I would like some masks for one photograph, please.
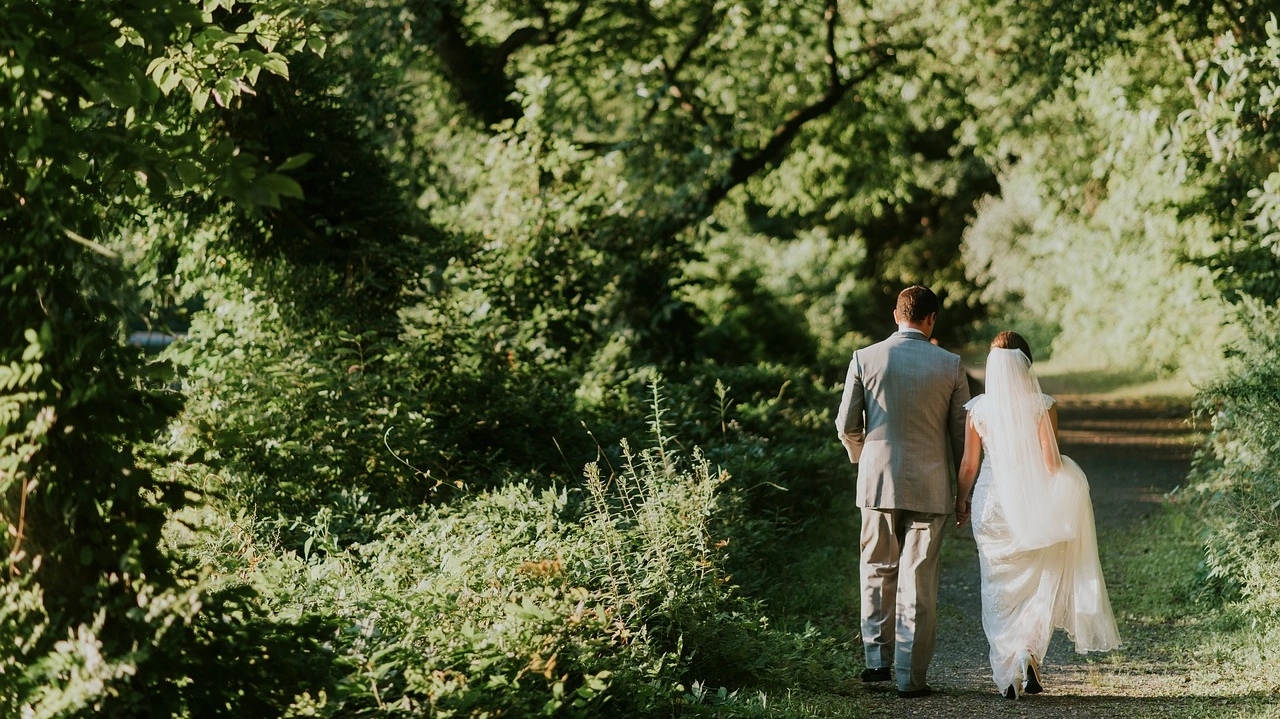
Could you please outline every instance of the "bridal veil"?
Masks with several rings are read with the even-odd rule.
[[[1001,611],[983,619],[999,626],[988,627],[1019,646],[993,647],[993,661],[997,651],[1017,653],[1031,650],[1041,658],[1053,628],[1066,630],[1078,652],[1105,651],[1118,647],[1120,641],[1100,566],[1093,512],[1087,478],[1077,463],[1060,454],[1048,411],[1054,400],[1043,394],[1028,357],[1016,349],[993,348],[987,359],[985,396],[973,402],[973,417],[988,456],[983,469],[990,471],[983,499],[996,504],[1003,526],[975,525],[975,537],[979,531],[991,533],[986,560],[1001,565],[984,567],[984,574],[998,586],[984,587]]]

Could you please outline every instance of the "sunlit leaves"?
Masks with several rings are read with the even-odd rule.
[[[215,25],[198,29],[190,28],[185,42],[171,47],[166,55],[153,59],[146,69],[146,73],[166,96],[180,85],[192,95],[192,101],[197,111],[203,110],[211,97],[220,107],[230,107],[238,96],[251,90],[263,69],[287,79],[288,65],[284,56],[272,50],[280,39],[291,34],[301,35],[306,43],[305,28],[291,22],[267,23],[256,20],[232,32]]]
[[[292,3],[219,3],[205,14],[186,0],[157,0],[145,3],[7,2],[0,42],[0,229],[6,238],[0,245],[0,307],[6,319],[0,351],[0,504],[8,579],[28,577],[51,590],[46,600],[57,609],[60,637],[80,619],[96,619],[112,628],[93,647],[117,662],[172,620],[154,613],[132,614],[178,573],[157,547],[165,509],[189,501],[152,475],[135,450],[153,437],[177,406],[172,394],[156,391],[156,368],[144,365],[138,351],[121,342],[126,277],[115,253],[104,248],[135,218],[192,188],[207,193],[230,175],[226,193],[249,206],[271,206],[302,194],[297,182],[225,142],[227,115],[207,112],[216,103],[231,111],[263,73],[286,77],[289,48],[307,46],[320,29],[305,7]],[[50,646],[30,646],[29,677],[56,666],[39,658]],[[28,699],[12,677],[3,681],[4,702]],[[237,28],[260,10],[271,15],[246,31]],[[110,675],[108,682],[130,682],[132,675]]]

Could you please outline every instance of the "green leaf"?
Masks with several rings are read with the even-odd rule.
[[[194,162],[188,159],[182,159],[175,162],[175,170],[182,183],[187,186],[195,186],[200,184],[203,180],[203,175],[201,167]]]
[[[217,104],[221,107],[228,107],[230,101],[238,95],[238,88],[235,82],[226,78],[222,78],[217,81],[213,90],[213,95]]]
[[[287,79],[289,76],[287,63],[284,57],[275,53],[271,53],[266,57],[262,63],[262,67],[275,74]]]
[[[276,195],[301,199],[304,195],[303,190],[299,183],[286,175],[275,173],[268,173],[259,178],[254,184],[255,189],[264,190]]]
[[[307,164],[315,156],[311,153],[301,153],[290,157],[277,167],[275,171],[282,172],[298,168]]]
[[[82,180],[86,177],[90,169],[89,163],[79,156],[70,158],[66,165],[67,171],[75,177]]]
[[[109,82],[104,85],[104,89],[106,94],[113,104],[120,108],[124,108],[131,107],[137,104],[140,98],[140,93],[136,84],[132,82]]]
[[[161,78],[157,78],[157,85],[163,94],[169,94],[183,79],[179,73],[174,72],[170,72],[166,69]]]
[[[145,74],[152,77],[154,81],[158,84],[160,83],[160,75],[168,68],[171,63],[170,59],[166,57],[157,57],[150,62],[145,70]]]

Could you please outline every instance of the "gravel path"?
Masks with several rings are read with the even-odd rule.
[[[961,717],[965,718],[1029,716],[1049,718],[1112,717],[1137,719],[1151,717],[1280,716],[1280,707],[1258,709],[1256,701],[1247,709],[1232,706],[1233,687],[1222,685],[1207,691],[1188,658],[1161,655],[1159,633],[1177,628],[1128,627],[1120,616],[1120,629],[1127,649],[1108,655],[1077,655],[1061,632],[1054,636],[1044,668],[1045,693],[1010,702],[999,695],[991,679],[981,622],[977,552],[969,526],[953,531],[945,543],[941,585],[939,646],[930,673],[933,696],[911,700],[898,699],[889,685],[863,685],[872,703],[870,717]],[[1189,408],[1165,403],[1101,402],[1082,397],[1058,396],[1063,452],[1077,460],[1089,477],[1105,567],[1109,539],[1156,508],[1164,494],[1185,481],[1198,438],[1187,423]]]

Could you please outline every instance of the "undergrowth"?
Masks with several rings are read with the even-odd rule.
[[[790,685],[823,640],[815,632],[792,634],[771,629],[764,604],[741,593],[727,569],[732,542],[725,517],[738,502],[728,470],[713,465],[698,447],[683,448],[671,434],[665,399],[657,382],[652,384],[645,446],[635,449],[629,441],[584,468],[582,482],[550,486],[540,477],[515,478],[498,489],[466,495],[449,503],[397,509],[381,508],[364,496],[352,495],[289,523],[288,536],[306,536],[302,543],[280,543],[280,520],[228,514],[212,506],[182,516],[197,532],[173,523],[168,537],[190,558],[212,568],[211,587],[252,589],[266,614],[283,624],[320,616],[331,629],[320,638],[348,670],[323,687],[298,693],[289,712],[311,716],[665,716],[681,707],[703,706],[724,687]]]

